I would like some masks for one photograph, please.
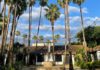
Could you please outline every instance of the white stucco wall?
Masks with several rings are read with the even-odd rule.
[[[74,55],[72,55],[72,59],[73,65],[75,64]]]
[[[97,59],[100,60],[100,51],[97,51]]]

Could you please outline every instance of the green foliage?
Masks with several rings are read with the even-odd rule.
[[[100,68],[100,60],[99,61],[95,61],[91,64],[96,68]]]
[[[49,21],[53,24],[51,25],[54,25],[54,21],[58,19],[60,16],[59,8],[56,6],[58,5],[52,4],[51,5],[47,7],[49,8],[44,10],[46,10],[46,15],[45,15],[48,20],[51,20]]]
[[[74,3],[79,5],[79,6],[86,0],[73,0]]]
[[[17,30],[15,33],[16,36],[19,36],[20,35],[20,31]]]
[[[99,27],[87,26],[89,27],[85,28],[84,32],[85,30],[85,36],[88,47],[95,47],[95,46],[100,44],[100,40],[99,42],[100,38],[100,27],[98,26]],[[80,42],[83,42],[82,33],[82,31],[78,32],[77,36],[76,36]]]
[[[39,0],[40,2],[41,7],[42,6],[46,6],[48,1],[49,0]]]
[[[58,34],[56,35],[55,35],[54,39],[56,43],[60,38],[60,35]]]
[[[76,65],[79,66],[83,63],[85,62],[85,57],[86,59],[85,54],[85,53],[84,49],[80,49],[76,52],[75,59]]]
[[[14,65],[15,70],[22,70],[23,66],[23,62],[21,61],[18,62],[18,60]]]

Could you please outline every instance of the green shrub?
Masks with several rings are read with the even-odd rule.
[[[100,68],[100,59],[99,61],[95,61],[92,63],[93,67],[98,68]]]
[[[88,68],[87,63],[83,62],[82,61],[80,65],[81,69],[87,69]]]

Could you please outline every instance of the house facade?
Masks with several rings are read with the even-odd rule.
[[[69,64],[69,59],[70,55],[69,54],[69,50],[66,50],[67,51],[65,55],[65,47],[64,45],[56,45],[54,48],[54,53],[50,52],[52,51],[52,47],[51,49],[52,45],[48,45],[50,46],[40,46],[34,47],[36,46],[30,47],[26,47],[27,51],[29,51],[30,55],[31,56],[27,56],[27,58],[25,60],[29,59],[29,62],[31,62],[31,64],[39,65],[43,65],[45,61],[46,62],[52,62],[56,65],[63,65],[64,63]],[[72,53],[71,57],[72,55],[72,62],[74,66],[75,63],[75,59],[74,59],[76,52],[79,48],[83,48],[83,46],[81,45],[74,45],[70,46],[73,47],[71,49]],[[66,62],[65,60],[66,58]]]

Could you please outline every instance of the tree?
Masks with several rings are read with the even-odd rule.
[[[32,39],[33,39],[36,44],[38,39],[38,38],[35,34]],[[36,45],[36,47],[37,47],[37,46]]]
[[[9,66],[11,67],[13,62],[12,61],[13,58],[12,57],[13,53],[12,53],[14,41],[15,33],[17,25],[16,20],[17,19],[18,21],[19,18],[26,9],[27,7],[26,1],[24,0],[15,0],[17,1],[13,0],[10,0],[10,2],[12,6],[12,10],[11,11],[13,15],[12,22],[11,30],[10,34],[10,38],[9,49]]]
[[[87,55],[86,50],[87,45],[85,35],[84,28],[84,24],[82,12],[82,7],[81,6],[84,1],[85,0],[74,0],[72,1],[80,7],[80,12],[81,24],[82,34],[83,38],[82,36],[83,40],[83,44],[85,51],[86,56]]]
[[[70,28],[69,19],[69,15],[68,8],[69,10],[68,4],[72,1],[70,0],[58,0],[58,4],[63,8],[64,8],[65,20],[65,61],[64,61],[66,65],[66,51],[68,47],[69,49],[71,45],[70,36]],[[70,49],[69,52],[70,57],[69,60],[70,58],[69,63],[69,70],[73,70],[72,57],[72,53]]]
[[[55,46],[54,37],[54,22],[58,19],[60,15],[59,8],[56,6],[58,5],[52,4],[50,6],[49,5],[47,10],[46,8],[46,15],[45,15],[47,19],[51,22],[52,30],[52,40],[53,38],[52,42],[53,40],[53,45],[52,50],[53,48],[52,53],[54,53],[54,44]]]
[[[100,40],[99,42],[100,36],[99,37],[100,31],[99,32],[100,27],[99,26],[93,27],[94,26],[89,26],[84,29],[85,31],[85,36],[87,44],[87,46],[91,48],[95,47],[100,44]],[[78,38],[78,41],[82,43],[83,40],[82,35],[82,31],[81,31],[79,32],[78,32],[76,37]]]
[[[40,26],[41,22],[42,10],[43,7],[47,5],[48,0],[39,0],[40,8],[40,14],[38,27],[37,36],[39,35]]]
[[[29,28],[28,41],[28,46],[30,46],[31,40],[31,31],[32,19],[32,7],[35,3],[35,0],[27,0],[27,1],[29,8]]]
[[[15,34],[17,37],[17,43],[18,41],[18,36],[20,36],[20,31],[17,30],[15,33]]]
[[[1,4],[2,0],[0,0],[0,13],[1,11]]]
[[[42,35],[40,37],[39,35],[39,39],[42,43],[44,39],[44,37]]]
[[[40,36],[39,37],[40,42],[44,43],[44,47],[45,46],[44,37],[42,35]]]
[[[23,34],[22,38],[23,36],[23,41],[24,45],[26,45],[25,42],[27,38],[27,34]]]
[[[58,33],[56,36],[55,34],[55,38],[54,36],[55,39],[55,43],[56,42],[59,40],[60,36]]]
[[[2,15],[0,13],[0,36],[2,33]]]

